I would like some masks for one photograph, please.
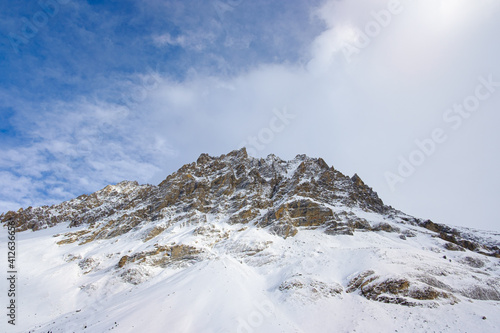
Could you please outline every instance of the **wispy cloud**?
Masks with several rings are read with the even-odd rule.
[[[2,188],[1,196],[7,202],[33,205],[67,199],[73,196],[93,191],[109,183],[115,183],[125,179],[134,179],[144,182],[150,181],[160,170],[166,159],[172,156],[173,151],[165,140],[154,133],[150,133],[144,128],[136,128],[140,122],[140,115],[134,115],[124,106],[82,100],[74,103],[52,103],[50,110],[44,112],[42,116],[36,117],[36,112],[29,113],[35,117],[23,123],[24,130],[33,139],[30,143],[0,150],[0,167],[3,171],[3,178],[9,185]],[[25,187],[25,191],[20,190]]]

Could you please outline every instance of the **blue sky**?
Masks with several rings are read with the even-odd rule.
[[[388,204],[411,214],[454,225],[500,230],[499,216],[495,208],[500,199],[499,152],[500,89],[494,85],[500,81],[500,19],[500,3],[494,0],[350,1],[317,0],[265,1],[233,0],[207,1],[86,1],[55,0],[18,2],[6,0],[0,6],[0,211],[60,202],[125,179],[156,184],[185,163],[193,162],[202,151],[216,156],[245,145],[256,158],[272,153],[288,160],[301,153],[321,157],[347,175],[358,173]],[[474,111],[460,113],[448,110],[469,102]],[[429,143],[438,128],[445,140]],[[477,90],[488,97],[474,99]]]

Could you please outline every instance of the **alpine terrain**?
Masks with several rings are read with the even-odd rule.
[[[32,207],[0,215],[2,227],[1,248],[6,249],[8,224],[15,225],[17,232],[17,317],[15,326],[9,325],[4,317],[0,326],[7,332],[190,332],[196,333],[248,332],[500,332],[500,234],[466,228],[456,228],[413,217],[384,204],[377,194],[356,175],[347,177],[320,159],[299,155],[291,161],[284,161],[273,155],[260,159],[248,156],[244,148],[219,157],[202,154],[196,162],[185,165],[156,186],[126,181],[54,206]]]

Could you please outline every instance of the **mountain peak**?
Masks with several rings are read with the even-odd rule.
[[[356,172],[351,179],[355,184],[359,186],[363,186],[365,185],[363,181],[361,179],[357,174]]]
[[[247,159],[248,157],[247,151],[245,147],[243,147],[238,150],[234,150],[226,155],[229,156],[233,156],[242,159]]]
[[[40,235],[45,251],[65,254],[53,262],[64,261],[62,274],[70,274],[76,270],[82,273],[75,280],[74,293],[85,299],[82,293],[120,300],[120,290],[131,290],[130,284],[141,290],[156,286],[165,292],[161,298],[171,306],[184,301],[171,295],[184,292],[191,305],[190,294],[174,281],[182,281],[217,304],[218,300],[188,281],[205,281],[200,272],[213,277],[207,287],[214,288],[214,294],[223,294],[221,269],[235,279],[235,298],[232,303],[246,298],[239,293],[256,281],[265,281],[251,290],[256,294],[293,308],[293,304],[302,304],[312,315],[318,311],[317,304],[330,304],[342,309],[342,299],[358,302],[392,303],[403,306],[437,308],[441,306],[470,306],[470,300],[500,301],[500,265],[500,235],[459,229],[412,217],[385,205],[375,192],[363,182],[359,176],[348,177],[326,164],[323,159],[297,155],[293,160],[285,161],[272,154],[260,159],[249,157],[244,148],[218,157],[201,154],[196,162],[184,165],[157,186],[125,181],[50,207],[33,207],[0,215],[2,225],[14,224],[18,231],[48,229]],[[70,317],[66,315],[57,320],[50,319],[44,328],[66,331],[61,327]],[[103,331],[98,322],[108,322],[96,311],[96,319],[85,317],[85,323],[92,323],[94,331]],[[38,253],[32,253],[33,265],[40,259]],[[392,315],[397,309],[380,306]],[[94,313],[87,308],[83,314]],[[30,242],[35,242],[36,237],[30,236]],[[466,278],[473,271],[474,278]],[[173,318],[168,324],[177,323]],[[319,331],[311,328],[305,331]]]

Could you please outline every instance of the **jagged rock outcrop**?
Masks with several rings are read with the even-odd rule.
[[[112,185],[90,195],[84,195],[58,205],[21,209],[17,212],[9,212],[0,216],[1,223],[15,222],[18,231],[39,229],[53,226],[59,223],[69,222],[70,226],[93,225],[97,222],[107,222],[84,236],[85,240],[108,239],[128,232],[140,224],[164,219],[175,214],[184,213],[193,216],[193,224],[205,214],[228,214],[232,223],[251,223],[280,230],[287,236],[294,235],[293,227],[313,227],[351,221],[333,212],[332,207],[358,208],[370,212],[387,212],[392,209],[384,205],[381,198],[356,175],[350,179],[321,160],[299,155],[292,161],[284,161],[271,154],[266,160],[249,157],[244,148],[216,158],[202,154],[195,163],[185,165],[156,186],[127,181]]]
[[[357,291],[363,296],[368,299],[386,303],[391,303],[409,306],[419,306],[434,307],[438,304],[430,301],[438,299],[444,299],[453,304],[460,301],[451,294],[443,290],[438,289],[434,286],[416,281],[411,283],[406,277],[381,277],[372,270],[367,270],[357,275],[349,282],[347,292],[350,293]]]
[[[359,176],[348,177],[331,167],[321,158],[310,158],[304,155],[298,155],[292,161],[284,161],[273,155],[259,159],[248,156],[246,150],[242,149],[219,157],[212,157],[207,154],[201,154],[197,161],[183,166],[158,185],[140,185],[136,182],[126,181],[105,188],[89,195],[83,195],[58,205],[21,209],[16,212],[10,211],[0,216],[0,224],[15,223],[17,231],[36,230],[68,222],[70,227],[88,225],[90,229],[73,233],[69,232],[60,243],[85,243],[100,239],[109,239],[127,233],[141,225],[168,219],[166,225],[157,227],[145,238],[152,239],[168,227],[180,221],[190,224],[203,223],[209,214],[224,214],[230,223],[251,223],[268,229],[273,233],[286,237],[294,236],[297,232],[297,227],[322,228],[330,235],[352,235],[356,230],[398,232],[398,227],[384,222],[373,226],[353,213],[352,208],[393,217],[400,222],[424,227],[449,243],[446,247],[451,250],[466,249],[487,255],[500,257],[500,247],[496,244],[482,244],[462,234],[457,230],[431,221],[412,218],[385,205],[375,192],[363,182]]]

